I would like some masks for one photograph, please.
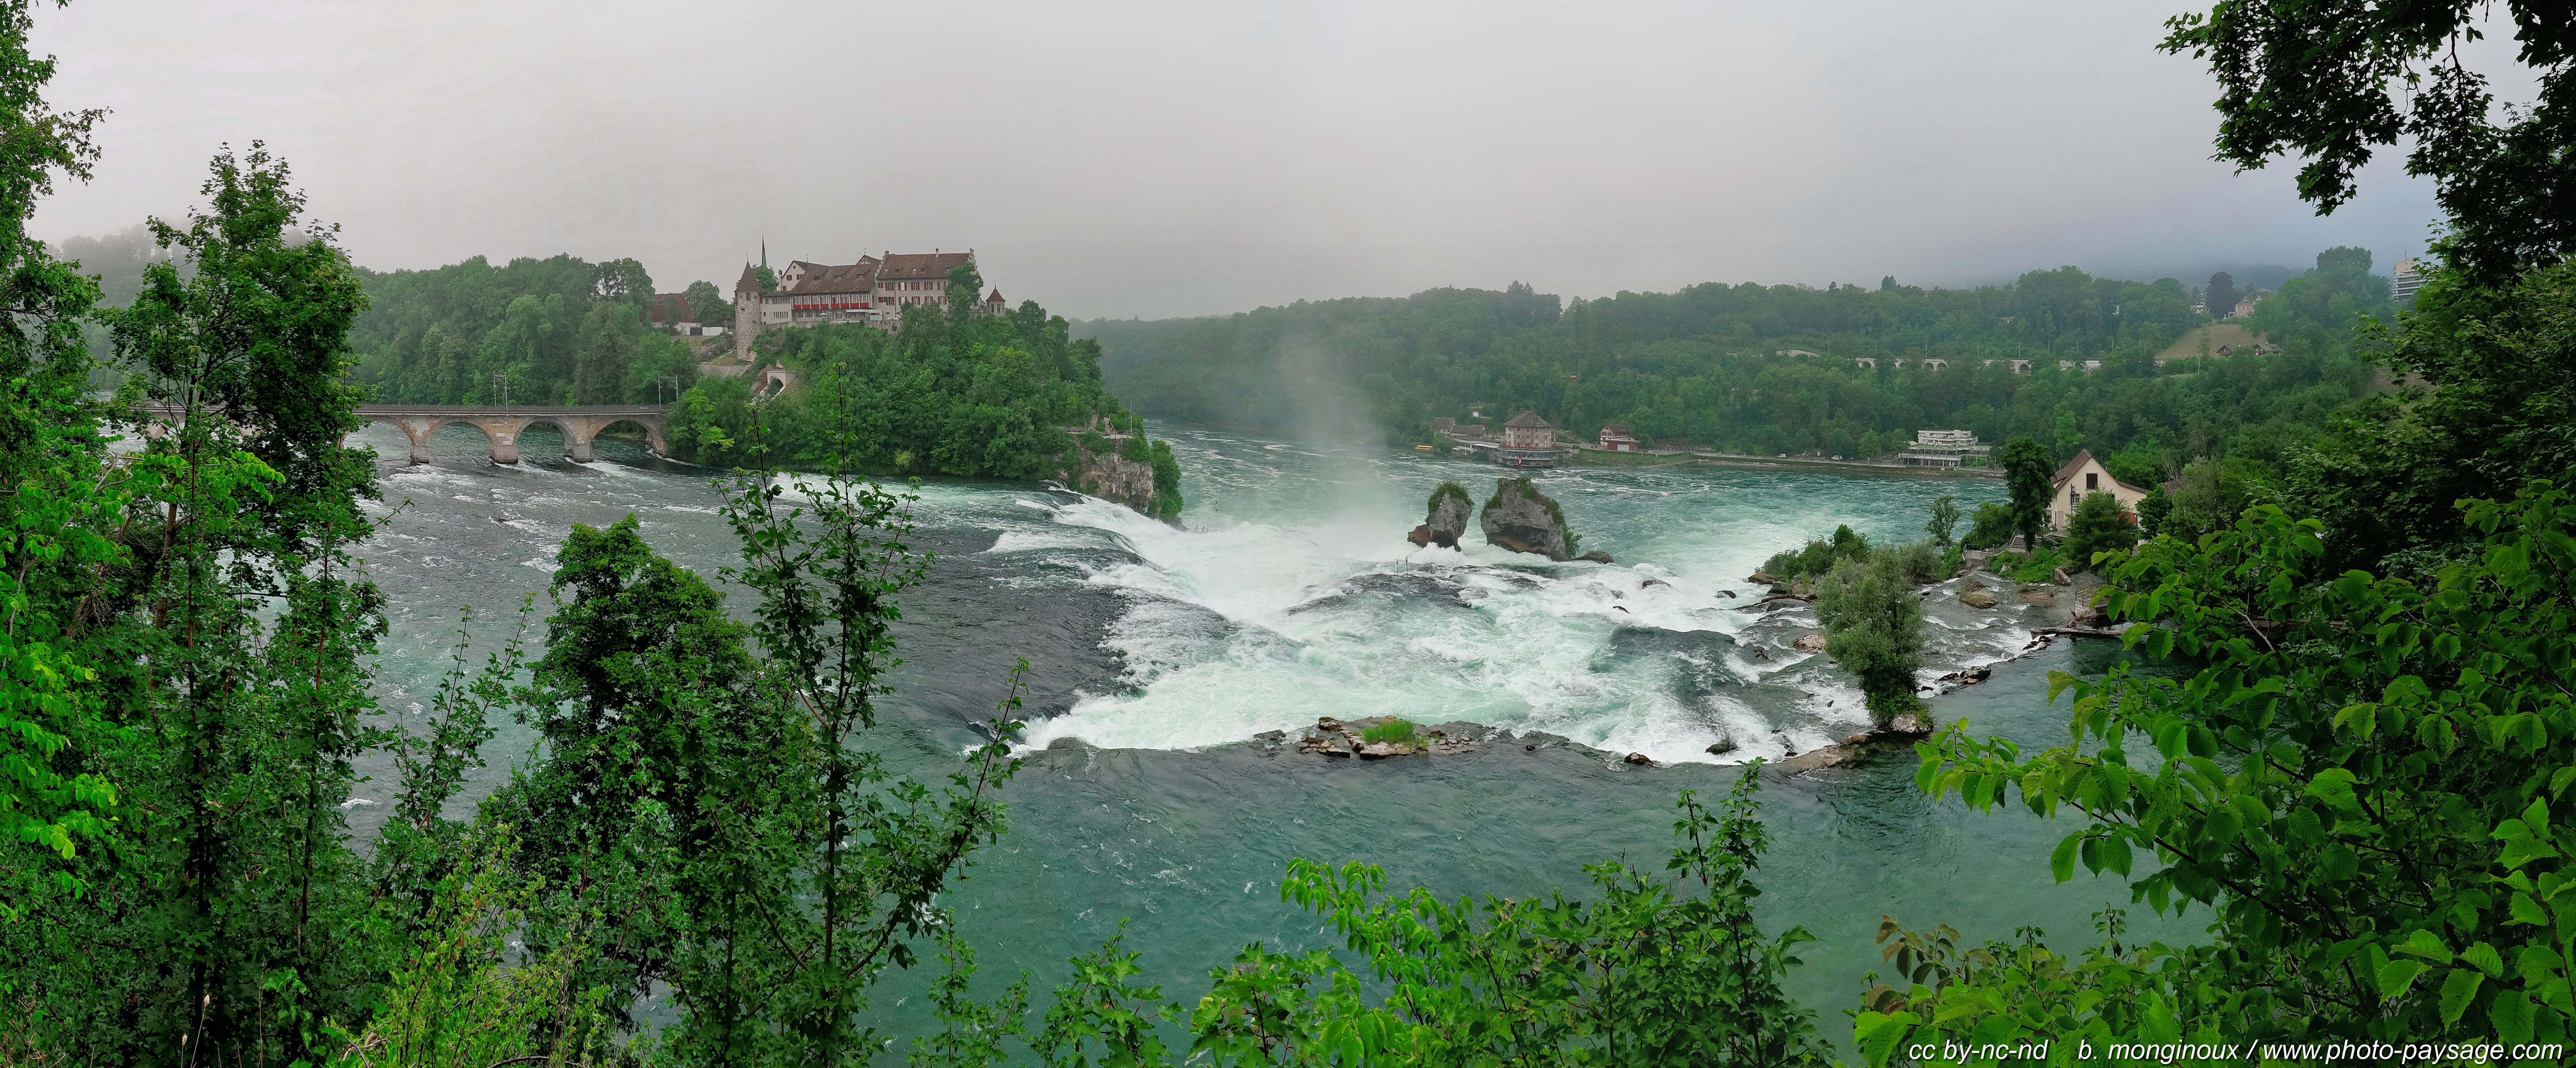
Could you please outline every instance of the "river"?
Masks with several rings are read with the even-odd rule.
[[[1027,968],[1041,992],[1126,917],[1150,978],[1186,1005],[1245,943],[1319,945],[1318,921],[1278,902],[1277,881],[1289,857],[1380,863],[1397,886],[1427,885],[1446,897],[1584,889],[1583,864],[1619,856],[1661,871],[1677,792],[1723,793],[1743,760],[1814,749],[1866,725],[1855,689],[1822,658],[1791,649],[1815,624],[1805,605],[1763,614],[1745,577],[1769,554],[1845,523],[1877,540],[1914,540],[1935,496],[1957,494],[1965,511],[2004,494],[1997,480],[1716,467],[1566,468],[1534,475],[1583,540],[1618,562],[1555,564],[1486,547],[1472,531],[1460,550],[1417,549],[1403,540],[1442,478],[1487,495],[1495,468],[1424,454],[1320,448],[1229,433],[1156,426],[1182,460],[1188,504],[1181,530],[1033,484],[940,480],[919,489],[920,545],[939,554],[926,584],[905,597],[901,666],[875,742],[896,769],[927,776],[950,768],[1001,695],[1015,657],[1032,663],[1028,766],[1007,789],[1013,828],[951,896],[994,984]],[[1865,972],[1882,967],[1872,939],[1883,913],[1916,927],[1948,922],[1976,942],[2041,925],[2062,949],[2093,942],[2090,914],[2129,895],[2114,877],[2051,882],[2048,849],[2077,826],[2012,810],[1981,815],[1916,793],[1911,755],[1770,781],[1762,797],[1775,843],[1760,872],[1766,930],[1801,925],[1822,941],[1802,947],[1790,987],[1838,1042]],[[392,601],[377,688],[391,715],[415,715],[442,672],[465,606],[478,655],[508,629],[520,596],[543,587],[571,524],[604,525],[632,512],[658,551],[707,575],[737,558],[706,471],[656,459],[631,442],[602,438],[595,463],[570,463],[543,429],[524,434],[520,466],[489,465],[480,432],[452,425],[432,441],[437,463],[384,465],[382,527],[363,554]],[[1571,748],[1492,745],[1461,755],[1376,762],[1329,761],[1247,742],[1259,733],[1378,713],[1547,733],[1658,763],[1636,767]],[[1991,681],[1932,699],[1935,715],[2038,747],[2065,740],[2066,707],[2047,703],[2048,671],[2102,672],[2121,652],[2092,640],[2042,649],[1998,667]],[[1928,598],[1930,676],[2021,655],[2036,609],[1967,610],[1947,593]],[[506,722],[456,814],[506,776],[529,736]],[[919,975],[889,978],[881,1007],[897,1035],[925,1025]],[[392,769],[379,765],[350,804],[357,832],[370,835],[388,807]],[[374,426],[351,440],[402,457],[399,431]]]

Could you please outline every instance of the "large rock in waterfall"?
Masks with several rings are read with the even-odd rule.
[[[1087,495],[1119,503],[1141,513],[1148,513],[1154,497],[1153,469],[1150,462],[1121,456],[1117,448],[1125,439],[1112,437],[1096,452],[1078,437],[1069,471],[1062,473],[1067,487]]]
[[[1571,558],[1578,539],[1567,528],[1559,504],[1541,493],[1528,478],[1499,478],[1496,493],[1485,502],[1479,522],[1489,544],[1514,551],[1542,555],[1560,563]]]
[[[1445,548],[1455,548],[1474,514],[1474,503],[1468,491],[1455,481],[1443,481],[1433,492],[1429,501],[1426,521],[1407,537],[1418,546],[1435,544]]]

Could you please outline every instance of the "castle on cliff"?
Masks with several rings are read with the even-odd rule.
[[[899,324],[904,307],[918,305],[949,306],[948,273],[956,267],[976,263],[972,249],[959,253],[861,255],[855,263],[834,265],[792,260],[776,273],[777,289],[763,292],[756,267],[747,261],[734,293],[736,357],[747,362],[754,339],[765,330],[830,323],[861,323],[888,330]],[[979,302],[983,314],[1001,314],[1007,307],[997,287]],[[765,242],[759,267],[767,267]],[[977,300],[970,292],[964,299]]]

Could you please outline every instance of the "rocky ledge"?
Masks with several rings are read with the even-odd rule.
[[[1771,766],[1783,774],[1794,775],[1849,763],[1870,753],[1912,743],[1933,733],[1934,727],[1927,715],[1909,713],[1896,717],[1888,727],[1850,735],[1841,743],[1789,757]]]
[[[1320,717],[1314,730],[1305,733],[1298,743],[1300,751],[1332,757],[1358,757],[1364,760],[1376,760],[1399,756],[1448,754],[1473,750],[1484,740],[1485,729],[1475,724],[1456,722],[1418,729],[1415,739],[1411,744],[1385,741],[1365,742],[1364,736],[1368,729],[1396,721],[1395,717],[1373,717],[1344,721],[1331,717]]]

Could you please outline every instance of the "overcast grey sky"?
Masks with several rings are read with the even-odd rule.
[[[2294,198],[2288,165],[2240,176],[2209,160],[2214,87],[2198,63],[2154,51],[2162,20],[2185,2],[1745,3],[730,3],[251,0],[157,3],[82,2],[39,17],[37,46],[61,57],[57,105],[110,107],[97,181],[64,189],[35,220],[45,238],[104,233],[189,207],[217,143],[266,139],[361,263],[381,269],[429,267],[472,256],[638,257],[667,291],[703,277],[727,288],[765,233],[771,257],[846,263],[863,253],[971,248],[1003,292],[1076,317],[1213,313],[1302,299],[1527,282],[1573,297],[1719,281],[1973,284],[2061,263],[2128,277],[2248,260],[2306,265],[2320,247],[2360,243],[2388,262],[2420,248],[2434,213],[2430,190],[2386,159],[2365,174],[2361,201],[2324,220]]]

